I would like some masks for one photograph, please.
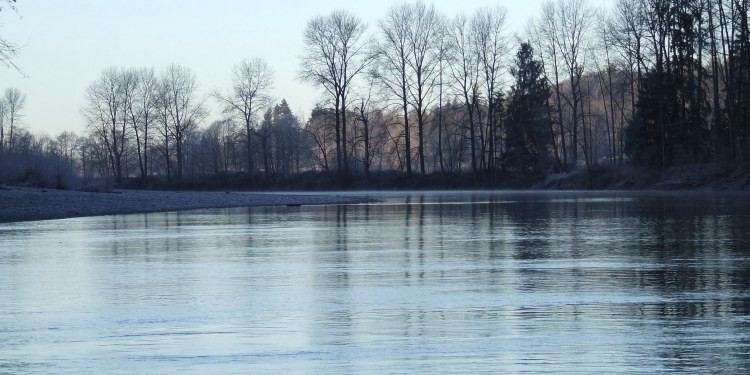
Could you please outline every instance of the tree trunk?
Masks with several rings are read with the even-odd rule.
[[[345,93],[342,93],[341,98],[341,143],[342,141],[341,147],[342,151],[343,167],[344,175],[349,176],[348,154],[347,147],[347,138],[346,134],[347,130],[346,111],[346,102]],[[342,91],[346,91],[345,87]]]
[[[402,105],[404,120],[405,149],[406,166],[407,174],[410,178],[412,176],[411,155],[411,140],[410,127],[408,117],[408,107],[407,98],[405,76],[402,83]]]

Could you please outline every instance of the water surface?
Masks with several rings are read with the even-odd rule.
[[[0,373],[309,373],[313,374],[410,373],[750,373],[750,197],[744,195],[672,193],[521,193],[457,192],[379,194],[380,203],[362,205],[220,209],[73,219],[0,225]]]

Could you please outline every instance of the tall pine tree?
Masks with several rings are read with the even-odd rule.
[[[657,33],[653,35],[656,64],[643,75],[633,118],[625,133],[625,150],[632,164],[660,168],[666,168],[674,165],[707,161],[710,153],[709,146],[708,110],[704,83],[705,71],[702,63],[700,31],[701,25],[701,4],[694,0],[683,0],[667,1],[661,0],[654,5],[652,27]]]
[[[509,98],[507,109],[504,166],[507,170],[533,178],[541,177],[551,166],[550,148],[552,141],[552,137],[547,114],[547,102],[551,92],[544,75],[542,63],[534,58],[533,49],[529,43],[522,43],[516,55],[515,67],[511,68],[511,72],[515,79]]]

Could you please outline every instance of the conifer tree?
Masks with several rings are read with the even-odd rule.
[[[505,168],[511,171],[527,174],[531,177],[539,176],[548,169],[550,161],[550,148],[552,140],[547,113],[547,103],[551,92],[544,75],[543,67],[540,61],[534,59],[533,49],[529,43],[522,43],[516,55],[516,66],[510,70],[516,81],[512,87],[507,108],[505,148],[504,159]]]

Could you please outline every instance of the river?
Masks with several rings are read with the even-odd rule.
[[[380,202],[354,205],[218,209],[0,224],[0,374],[155,373],[275,374],[280,373],[343,374],[645,373],[750,373],[750,195],[721,193],[540,192],[403,192],[395,193],[366,193]]]

